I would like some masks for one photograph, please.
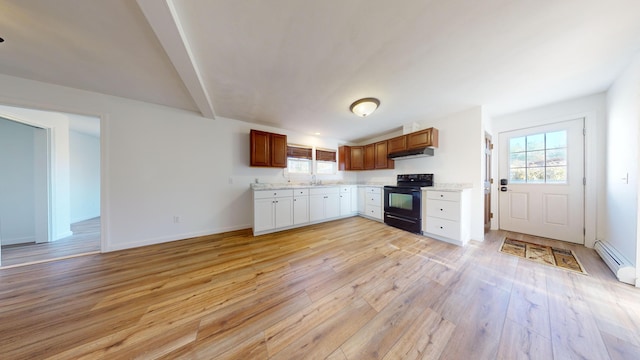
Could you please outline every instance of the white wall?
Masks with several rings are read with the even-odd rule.
[[[606,210],[604,205],[606,200],[604,191],[605,185],[605,136],[606,94],[596,94],[584,97],[493,118],[492,125],[494,136],[498,137],[500,133],[520,129],[584,117],[587,131],[585,139],[585,173],[587,180],[585,195],[585,225],[586,229],[585,242],[586,246],[592,247],[596,239],[603,239],[605,235],[605,226]],[[494,179],[498,179],[500,145],[498,140],[494,138],[493,167]],[[498,191],[493,191],[492,205],[494,214],[498,214]]]
[[[417,173],[433,173],[435,183],[463,183],[472,184],[471,197],[471,238],[477,240],[484,240],[484,218],[483,214],[484,202],[482,188],[482,175],[483,161],[481,149],[484,138],[484,132],[482,128],[482,110],[479,106],[469,110],[457,113],[443,118],[424,121],[420,124],[423,128],[436,127],[439,131],[439,146],[432,157],[399,160],[395,160],[395,169],[389,170],[361,171],[356,173],[358,182],[379,182],[391,184],[396,184],[396,174]],[[383,137],[390,138],[393,134]]]
[[[640,52],[625,71],[621,74],[610,88],[607,94],[607,128],[606,209],[606,217],[607,229],[605,239],[610,243],[624,256],[636,266],[640,258],[638,230],[638,185],[640,149],[638,145],[640,134],[639,126],[640,120]],[[628,176],[628,180],[621,180]]]
[[[34,188],[34,139],[36,128],[0,118],[0,238],[2,245],[6,245],[31,242],[35,242],[35,208],[36,202]]]
[[[103,249],[108,251],[251,227],[252,218],[251,195],[249,185],[257,176],[262,182],[286,181],[281,169],[249,168],[249,132],[251,128],[270,130],[288,135],[291,142],[337,149],[338,141],[315,138],[219,117],[215,120],[204,118],[195,113],[177,109],[13,77],[0,75],[0,103],[96,116],[101,117],[101,183],[102,189],[101,210]],[[325,178],[337,181],[354,176],[339,173]],[[180,217],[180,223],[173,223],[174,216]]]
[[[100,216],[100,141],[99,137],[92,136],[70,130],[69,136],[70,188],[70,222],[73,223],[93,218]]]

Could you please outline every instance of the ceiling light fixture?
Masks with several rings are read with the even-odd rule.
[[[351,104],[350,109],[353,113],[361,117],[365,117],[371,114],[377,109],[380,104],[379,100],[375,98],[364,98],[358,100]]]

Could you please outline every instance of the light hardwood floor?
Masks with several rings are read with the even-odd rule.
[[[36,262],[48,261],[73,256],[90,253],[95,253],[100,251],[100,217],[98,217],[71,224],[71,229],[74,235],[51,242],[37,244],[33,243],[6,246],[2,246],[1,263],[3,267]]]
[[[104,254],[93,255],[11,269],[0,270],[0,359],[13,359],[422,359],[640,359],[640,290],[618,282],[591,248],[561,244],[574,250],[590,275],[583,275],[530,262],[497,252],[505,232],[490,232],[485,242],[473,242],[462,248],[401,231],[376,222],[356,217],[258,237],[242,231]],[[515,234],[508,235],[533,240],[542,240]]]

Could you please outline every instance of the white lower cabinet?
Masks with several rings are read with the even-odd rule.
[[[423,208],[425,216],[423,218],[423,231],[424,235],[455,244],[460,245],[464,245],[470,240],[470,197],[469,190],[452,191],[443,191],[427,190],[423,192]]]
[[[254,235],[259,235],[325,221],[356,215],[360,205],[359,192],[359,187],[354,185],[335,186],[297,187],[287,189],[271,190],[253,190],[254,204],[254,218],[253,229]],[[364,205],[364,196],[361,201]]]
[[[357,192],[357,210],[358,214],[363,215],[365,214],[366,187],[359,186]]]
[[[365,210],[364,215],[371,218],[382,221],[383,219],[382,187],[365,187]]]
[[[344,216],[351,215],[353,211],[352,208],[352,186],[341,186],[339,190],[340,204],[339,213],[340,211],[340,216]]]
[[[313,222],[334,218],[340,216],[340,208],[339,187],[324,187],[322,188],[313,188],[309,189],[310,215],[310,221]]]
[[[299,225],[307,223],[310,221],[309,212],[309,198],[308,189],[294,189],[293,206],[293,221],[294,225]]]
[[[254,232],[259,232],[271,230],[278,228],[287,227],[293,225],[293,190],[266,190],[264,191],[254,191]]]

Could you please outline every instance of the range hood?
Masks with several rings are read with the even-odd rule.
[[[392,153],[388,154],[388,158],[396,160],[409,159],[414,158],[425,157],[434,155],[434,149],[429,147],[418,148],[409,150],[405,150]]]

